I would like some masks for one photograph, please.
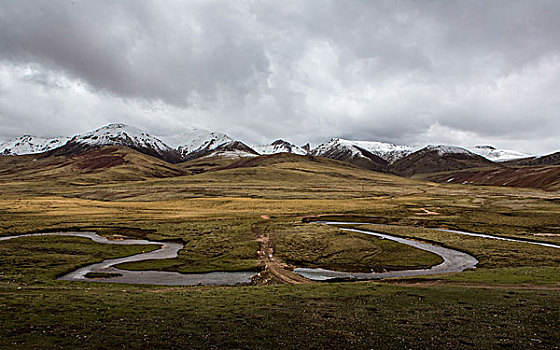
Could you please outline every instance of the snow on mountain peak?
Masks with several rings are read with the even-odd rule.
[[[75,152],[87,147],[116,146],[122,146],[131,148],[142,153],[157,157],[172,163],[180,162],[184,159],[177,150],[169,146],[159,138],[143,131],[135,127],[118,123],[107,125],[92,131],[79,135],[74,136],[67,144],[67,151]]]
[[[157,137],[149,134],[137,128],[120,123],[112,123],[92,131],[72,137],[44,138],[26,135],[10,140],[0,141],[0,155],[19,155],[41,153],[63,146],[69,141],[75,143],[96,146],[115,145],[128,146],[152,154],[162,155],[167,154],[167,158],[172,157],[174,161],[192,159],[205,155],[233,141],[227,134],[200,129],[191,129],[176,135]],[[285,152],[302,155],[311,154],[319,156],[334,157],[342,154],[353,157],[366,158],[376,155],[391,163],[421,149],[421,147],[372,141],[355,141],[338,138],[333,138],[311,151],[308,145],[301,147],[281,139],[275,141],[269,144],[252,147],[258,154],[268,155]],[[473,146],[472,151],[459,147],[443,145],[430,145],[423,149],[439,152],[440,156],[447,154],[476,154],[496,162],[531,157],[532,155],[523,152],[499,149],[488,145]]]
[[[177,161],[182,158],[187,159],[189,154],[194,157],[212,150],[233,140],[228,136],[222,133],[197,129],[189,130],[177,135],[158,137],[145,132],[135,127],[120,123],[112,123],[94,130],[68,138],[46,139],[25,135],[10,141],[0,142],[0,155],[18,155],[44,152],[64,145],[68,142],[74,144],[92,146],[107,146],[114,145],[130,147],[149,154],[162,156],[162,158]]]
[[[303,148],[296,145],[292,143],[279,139],[270,144],[264,145],[254,146],[253,149],[258,153],[262,155],[267,155],[281,153],[289,153],[301,155],[307,155],[308,151],[304,150]]]
[[[127,127],[127,125],[122,123],[111,123],[101,128],[110,129],[120,129],[127,128]],[[129,128],[134,128],[132,127],[128,127]]]
[[[222,133],[199,129],[192,129],[179,134],[168,136],[160,137],[163,141],[171,147],[177,149],[184,156],[190,153],[197,152],[204,150],[212,150],[226,143],[233,141],[228,135]]]
[[[353,156],[363,157],[362,153],[359,149],[363,149],[386,160],[387,162],[392,163],[399,159],[404,157],[418,149],[418,147],[371,141],[354,141],[338,138],[334,138],[329,141],[319,146],[313,150],[313,154],[320,156],[331,153],[334,150],[346,149],[351,151]]]
[[[113,123],[83,134],[74,136],[68,143],[73,143],[94,146],[101,146],[114,145],[131,147],[140,150],[149,150],[162,156],[174,153],[175,151],[158,138],[142,131],[138,128],[118,123]]]
[[[492,151],[497,149],[493,146],[489,145],[479,145],[474,147],[476,148],[474,149],[487,150]]]

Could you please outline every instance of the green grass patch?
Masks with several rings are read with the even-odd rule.
[[[218,271],[258,271],[257,260],[257,252],[259,247],[251,230],[250,222],[246,220],[207,220],[203,221],[192,221],[174,225],[168,229],[162,228],[160,232],[166,232],[166,235],[150,235],[151,239],[179,238],[185,245],[184,249],[180,250],[176,259],[152,260],[120,264],[118,268],[130,270],[157,270],[172,271],[184,273],[196,273]]]
[[[267,227],[274,243],[275,256],[290,264],[300,267],[319,267],[338,271],[361,272],[376,272],[428,268],[443,262],[442,258],[435,254],[389,240],[385,240],[361,233],[342,231],[334,227],[317,224],[289,224]]]
[[[470,282],[490,284],[530,284],[541,285],[551,284],[560,285],[560,267],[519,267],[517,268],[505,268],[481,269],[471,270],[458,274],[443,276],[437,276],[433,278],[443,278],[450,281]]]
[[[264,347],[292,349],[311,348],[364,349],[375,348],[392,349],[415,348],[445,349],[472,348],[550,349],[556,347],[559,334],[557,325],[560,293],[551,290],[534,291],[498,289],[490,290],[454,287],[407,287],[369,283],[345,283],[312,285],[221,288],[157,288],[90,283],[61,288],[22,287],[19,291],[11,285],[0,284],[0,347],[13,349],[48,348],[110,349],[117,348],[187,348],[191,349],[226,348],[260,349]]]

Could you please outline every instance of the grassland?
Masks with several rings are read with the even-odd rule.
[[[267,223],[265,230],[270,232],[276,257],[293,266],[304,267],[317,267],[334,270],[354,272],[377,272],[406,269],[417,269],[426,268],[441,263],[442,259],[434,254],[408,246],[362,234],[342,231],[336,228],[318,224],[289,223],[284,225]]]
[[[469,252],[481,260],[477,270],[398,284],[360,283],[255,286],[236,288],[208,287],[169,288],[55,281],[56,275],[122,251],[112,252],[113,246],[96,247],[76,241],[1,242],[3,277],[0,281],[0,348],[115,348],[124,344],[130,348],[255,348],[259,347],[292,348],[405,348],[555,348],[560,336],[557,329],[560,290],[559,255],[557,249],[453,235],[429,229],[440,227],[560,243],[560,193],[537,190],[436,184],[376,173],[326,159],[287,156],[269,159],[261,164],[224,170],[207,164],[172,166],[180,170],[201,167],[208,171],[199,174],[165,178],[145,176],[129,163],[117,168],[69,172],[52,167],[50,176],[30,172],[18,177],[4,170],[14,165],[0,164],[0,235],[59,230],[94,230],[103,235],[122,234],[131,237],[185,242],[186,248],[177,259],[129,264],[123,267],[134,269],[154,268],[186,272],[260,269],[258,235],[266,232],[275,248],[275,257],[291,264],[357,270],[425,266],[439,262],[437,257],[365,236],[302,223],[303,219],[324,215],[346,220],[354,218],[371,222],[375,230],[435,242]]]
[[[555,348],[558,336],[556,326],[560,304],[560,293],[557,289],[479,288],[438,285],[426,286],[391,285],[371,283],[348,283],[301,285],[279,285],[255,287],[160,287],[54,281],[54,271],[66,272],[78,264],[112,256],[105,248],[143,248],[131,246],[104,246],[73,237],[35,237],[9,241],[2,251],[4,271],[10,276],[0,281],[0,347],[14,349],[45,348],[81,348],[112,349],[124,346],[128,348],[259,348],[270,345],[289,349],[302,348],[399,348],[407,347],[452,349],[457,348]],[[6,263],[18,259],[29,262],[33,266],[23,266]]]
[[[281,285],[257,287],[203,288],[162,288],[62,283],[55,289],[39,287],[17,289],[6,285],[0,286],[0,347],[13,349],[46,348],[80,348],[113,349],[125,346],[130,349],[161,348],[215,349],[224,348],[280,348],[291,349],[352,348],[356,349],[383,348],[387,349],[418,348],[456,349],[469,348],[554,349],[558,344],[557,324],[560,295],[558,291],[542,290],[483,289],[450,287],[415,287],[369,283],[300,285]]]
[[[332,263],[343,269],[388,268],[421,262],[403,262],[396,259],[399,254],[392,254],[394,261],[383,260],[363,262],[363,253],[332,256],[330,261],[317,261],[325,255],[322,250],[330,244],[323,239],[335,236],[324,235],[309,252],[310,256],[302,256],[297,237],[301,236],[307,228],[300,228],[297,235],[286,235],[285,221],[294,226],[304,216],[322,214],[347,218],[354,216],[377,223],[406,226],[444,227],[560,243],[560,206],[555,200],[557,193],[506,188],[432,184],[368,171],[325,159],[288,156],[280,159],[270,158],[258,166],[235,168],[190,176],[99,184],[78,185],[80,174],[70,179],[19,179],[4,175],[0,195],[0,234],[12,234],[50,230],[88,229],[109,233],[119,232],[132,237],[183,241],[187,248],[180,253],[179,259],[146,263],[127,264],[123,267],[135,269],[154,268],[185,272],[201,272],[217,270],[250,270],[259,268],[256,252],[258,248],[253,230],[254,225],[273,222],[279,233],[272,236],[279,248],[279,257],[292,262],[335,267]],[[360,245],[366,240],[372,244],[372,238],[352,237],[347,234],[344,239],[352,239],[354,243],[344,242],[346,246]],[[112,176],[113,172],[96,173],[97,177]],[[438,215],[426,215],[426,209]]]

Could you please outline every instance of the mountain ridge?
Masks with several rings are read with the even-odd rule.
[[[91,131],[71,137],[64,137],[45,139],[27,135],[0,143],[0,154],[5,156],[51,152],[55,155],[77,153],[93,148],[112,145],[125,146],[173,163],[177,163],[211,155],[222,146],[229,149],[221,154],[229,157],[248,157],[284,153],[321,156],[337,160],[343,160],[371,170],[386,172],[402,172],[395,163],[429,146],[422,147],[418,145],[400,145],[375,141],[354,141],[336,137],[312,149],[308,144],[301,147],[283,139],[277,139],[269,144],[254,146],[250,146],[223,133],[201,129],[189,129],[175,135],[165,136],[155,136],[134,127],[118,123],[107,125]],[[497,149],[492,146],[484,145],[467,150],[456,146],[446,146],[448,151],[454,149],[452,153],[459,154],[465,150],[470,153],[479,155],[490,161],[517,164],[547,164],[548,158],[533,157],[523,152]],[[438,151],[439,156],[443,157],[444,153],[441,144]]]
[[[70,138],[68,137],[42,138],[29,135],[23,135],[13,139],[0,142],[0,156],[31,154],[46,152],[64,145]]]

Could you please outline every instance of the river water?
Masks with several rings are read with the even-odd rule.
[[[443,262],[427,269],[403,270],[398,271],[361,273],[334,271],[318,268],[296,268],[294,271],[309,279],[316,280],[327,280],[335,278],[354,279],[374,279],[418,276],[454,272],[460,272],[475,267],[478,262],[478,260],[469,254],[452,249],[394,236],[387,234],[364,230],[348,228],[338,228],[343,231],[362,233],[393,241],[427,251],[439,255],[443,260]],[[322,224],[332,225],[357,224],[355,223],[344,223],[338,222],[322,221]],[[357,223],[361,225],[366,223]]]
[[[86,266],[62,276],[58,279],[68,281],[79,281],[138,284],[169,285],[236,285],[249,284],[256,272],[248,271],[196,273],[184,273],[161,271],[134,271],[118,269],[114,266],[123,263],[150,260],[177,258],[179,250],[184,248],[183,244],[177,243],[130,239],[116,240],[110,240],[93,232],[57,232],[53,233],[39,233],[0,237],[0,241],[8,240],[22,237],[43,236],[70,236],[88,238],[97,243],[121,245],[159,245],[161,249],[125,257],[105,260],[99,263]],[[439,255],[444,262],[426,269],[405,270],[385,272],[359,273],[335,271],[318,268],[297,268],[293,271],[312,280],[322,281],[336,278],[349,279],[375,279],[419,276],[444,273],[459,272],[476,267],[478,262],[476,258],[466,253],[456,250],[413,240],[367,230],[339,227],[340,230],[370,235],[404,244]],[[438,229],[447,232],[484,238],[541,245],[547,247],[560,248],[560,246],[550,243],[522,240],[489,235],[452,230]],[[317,221],[316,223],[339,226],[344,225],[365,225],[371,223],[349,222]],[[116,275],[109,278],[89,278],[85,276],[89,273],[108,273]]]

